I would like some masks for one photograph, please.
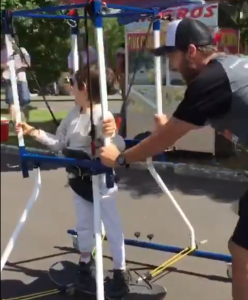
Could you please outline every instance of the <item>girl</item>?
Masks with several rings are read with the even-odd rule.
[[[115,135],[116,130],[114,118],[112,114],[108,111],[108,120],[102,123],[102,113],[100,97],[99,71],[91,69],[89,79],[87,79],[87,69],[76,72],[74,80],[72,82],[73,93],[75,97],[76,106],[70,111],[65,119],[63,119],[57,130],[56,135],[51,134],[35,128],[26,123],[16,124],[16,131],[19,132],[21,127],[24,135],[30,135],[53,150],[62,151],[67,154],[76,150],[81,150],[82,157],[91,159],[91,140],[90,133],[91,129],[90,110],[90,96],[93,103],[93,121],[95,129],[96,151],[102,146],[103,136],[112,136],[112,142],[117,146],[120,151],[124,151],[125,145],[124,141],[121,136]],[[78,239],[79,249],[81,253],[78,271],[78,283],[81,289],[92,294],[96,291],[95,277],[93,273],[93,261],[91,254],[93,247],[94,221],[92,200],[92,187],[90,175],[85,173],[83,168],[75,167],[72,172],[68,167],[69,179],[69,183],[73,191],[73,197],[76,214]],[[123,297],[128,291],[128,284],[129,280],[125,260],[124,237],[120,220],[117,209],[115,195],[117,188],[116,184],[111,188],[106,188],[105,177],[100,175],[100,192],[102,196],[101,207],[101,217],[105,228],[108,241],[113,259],[114,269],[114,274],[113,279],[106,289],[107,297]],[[107,68],[106,73],[108,91],[114,88],[115,78],[113,71]],[[90,80],[91,93],[89,94],[87,81]],[[80,174],[75,171],[79,169]],[[81,188],[78,193],[79,186]]]

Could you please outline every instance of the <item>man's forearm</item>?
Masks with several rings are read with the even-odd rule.
[[[162,125],[159,129],[150,136],[141,142],[136,146],[130,149],[125,151],[123,154],[126,160],[126,163],[129,164],[131,163],[145,160],[145,159],[161,153],[166,149],[174,145],[176,141],[186,134],[189,132],[189,131],[200,128],[194,125],[177,119],[172,117],[166,124]]]

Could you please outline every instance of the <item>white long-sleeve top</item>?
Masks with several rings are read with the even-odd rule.
[[[43,144],[55,151],[59,151],[64,148],[68,148],[76,150],[80,149],[86,152],[91,157],[91,137],[88,135],[91,129],[90,112],[80,113],[80,106],[75,106],[61,122],[57,130],[55,135],[46,132],[41,130],[39,136],[35,138]],[[93,120],[95,127],[96,141],[96,145],[99,140],[103,140],[102,129],[102,115],[101,104],[94,106],[93,111]],[[115,135],[112,140],[112,141],[118,148],[122,152],[125,148],[125,143],[122,137],[118,135]],[[112,112],[108,112],[107,118],[113,118]]]
[[[65,148],[68,148],[76,150],[80,149],[84,151],[91,157],[91,137],[88,135],[91,129],[90,114],[89,112],[84,113],[80,113],[80,106],[75,106],[61,122],[55,134],[51,134],[41,130],[39,136],[35,139],[46,146],[55,151],[60,151]],[[93,111],[93,119],[95,127],[96,141],[103,140],[102,129],[102,113],[101,104],[94,106]],[[117,190],[117,186],[115,184],[114,188],[108,189],[106,188],[105,177],[101,175],[100,184],[100,191],[102,195],[106,195],[111,193]],[[116,145],[121,152],[125,149],[125,143],[123,138],[119,135],[115,135],[112,139],[112,143]],[[112,112],[108,112],[107,118],[113,118]],[[96,149],[96,156],[98,153]]]

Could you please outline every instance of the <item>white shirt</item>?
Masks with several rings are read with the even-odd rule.
[[[91,157],[91,138],[89,135],[90,129],[91,131],[90,113],[80,114],[80,108],[76,105],[61,122],[59,126],[55,135],[48,133],[44,131],[40,130],[40,135],[36,139],[43,144],[47,145],[51,149],[56,151],[60,151],[65,148],[68,148],[76,150],[80,149],[84,151]],[[96,140],[102,140],[102,111],[100,103],[93,108],[93,119],[95,127],[96,133]],[[116,184],[112,189],[106,189],[106,176],[100,176],[100,188],[101,194],[105,195],[113,192],[117,190]],[[123,138],[119,135],[115,135],[112,139],[112,141],[117,147],[121,152],[125,150],[125,143]],[[112,112],[108,112],[107,117],[109,118],[113,118]],[[98,151],[99,147],[96,151],[96,155],[98,156]]]
[[[27,67],[26,62],[22,60],[20,55],[19,54],[15,54],[14,57],[15,64],[16,76],[18,81],[27,82],[26,71],[23,70],[19,71],[21,68],[25,68]],[[5,48],[1,50],[1,64],[8,64],[11,58],[12,56],[13,58],[13,52],[11,53],[9,57],[8,58],[7,52],[7,48]],[[29,66],[30,66],[31,62],[30,56],[25,48],[21,47],[20,49],[22,52]],[[3,78],[7,80],[11,79],[10,78],[10,74],[8,66],[3,72]]]
[[[89,46],[89,61],[90,65],[96,63],[97,61],[97,51],[91,46]],[[84,65],[88,64],[87,63],[87,53],[86,51],[82,51],[78,54],[81,55],[81,58]],[[72,53],[71,51],[68,57],[68,69],[73,69],[73,58]]]

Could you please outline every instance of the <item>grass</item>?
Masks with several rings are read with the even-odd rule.
[[[49,111],[39,109],[41,110],[31,110],[30,113],[30,117],[29,124],[37,128],[44,130],[48,132],[53,133],[55,132],[57,127],[54,123]],[[26,135],[25,140],[25,145],[28,147],[33,147],[42,149],[46,148],[45,146],[39,143],[32,138]],[[4,143],[4,144],[17,146],[18,142],[17,139],[16,134],[13,127],[11,125],[10,127],[9,134],[9,138],[8,142]],[[64,112],[55,112],[54,114],[56,119],[60,122],[66,115],[68,113]],[[8,119],[8,114],[7,110],[2,110],[1,108],[1,117],[7,117]]]

